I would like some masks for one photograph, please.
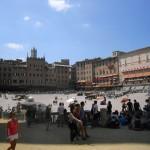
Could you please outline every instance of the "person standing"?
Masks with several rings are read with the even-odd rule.
[[[134,109],[135,113],[140,111],[140,105],[135,99],[134,101]]]
[[[17,108],[16,106],[17,110],[17,113],[20,113],[21,111],[21,105],[19,101],[17,104]]]
[[[46,131],[48,131],[50,126],[52,123],[51,110],[51,105],[47,106],[45,114],[46,122]]]
[[[133,105],[130,99],[129,100],[127,104],[127,107],[129,115],[132,115],[133,111]]]
[[[122,104],[122,112],[125,113],[126,113],[127,109],[127,106],[125,102]]]
[[[57,111],[58,113],[58,127],[61,127],[59,126],[63,127],[64,121],[64,104],[63,103],[59,103],[59,106]]]
[[[38,121],[40,124],[43,120],[41,119],[43,119],[42,116],[42,109],[41,105],[38,105],[37,115]]]
[[[97,101],[94,101],[93,110],[93,126],[98,126],[98,121],[99,117],[98,108]]]
[[[81,105],[80,110],[80,120],[82,121],[83,125],[83,129],[85,133],[85,136],[88,137],[90,136],[87,134],[86,123],[87,120],[86,119],[84,107],[85,103],[83,101],[79,104]]]
[[[26,119],[27,127],[30,127],[31,126],[32,118],[32,111],[30,107],[28,107],[25,115],[26,115]]]
[[[110,101],[108,101],[107,108],[107,114],[110,115],[111,115],[112,111],[112,105]]]
[[[16,146],[16,142],[19,136],[18,133],[19,135],[19,125],[18,121],[15,116],[15,114],[16,113],[12,112],[10,114],[10,119],[7,124],[7,135],[10,143],[10,147],[6,150],[15,150]]]
[[[3,116],[3,109],[1,105],[0,108],[0,120]]]

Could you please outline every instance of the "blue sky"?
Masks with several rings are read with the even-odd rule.
[[[31,47],[37,47],[39,57],[45,55],[47,61],[50,62],[58,61],[62,58],[69,58],[72,63],[86,58],[103,57],[111,56],[112,51],[117,50],[128,51],[149,46],[150,46],[150,0],[1,0],[0,9],[0,58],[9,59],[14,59],[18,58],[25,59],[28,51],[29,54]]]

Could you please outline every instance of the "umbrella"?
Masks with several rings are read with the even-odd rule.
[[[127,98],[123,98],[121,101],[121,103],[124,103],[129,101],[129,99]]]

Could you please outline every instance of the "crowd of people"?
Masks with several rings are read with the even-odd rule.
[[[108,102],[107,107],[107,122],[106,126],[112,128],[120,128],[120,126],[123,126],[128,125],[129,129],[137,130],[150,129],[150,98],[145,101],[146,103],[146,104],[142,111],[142,108],[140,106],[139,101],[138,103],[135,99],[133,104],[129,98],[128,101],[123,103],[122,106],[122,111],[120,112],[116,111],[112,112],[112,105],[110,101]]]
[[[105,124],[103,124],[104,127],[116,129],[120,128],[122,126],[128,126],[129,129],[137,130],[150,129],[150,98],[145,101],[146,103],[145,107],[142,109],[140,106],[139,102],[135,99],[133,103],[129,98],[128,101],[122,103],[122,109],[120,112],[117,110],[113,112],[112,111],[113,106],[111,102],[106,100],[107,104],[106,110],[105,108],[103,113],[101,109],[99,112],[97,101],[94,101],[89,112],[84,110],[85,103],[83,100],[81,103],[75,102],[69,105],[70,109],[69,113],[64,106],[64,103],[60,102],[58,107],[56,115],[57,115],[56,121],[57,125],[57,127],[62,128],[67,124],[69,128],[70,132],[70,141],[73,142],[80,139],[85,140],[90,137],[87,131],[87,126],[96,127],[97,127],[101,126],[105,119]],[[45,122],[45,127],[46,131],[48,131],[50,127],[54,122],[54,119],[52,115],[52,108],[53,106],[51,104],[47,106],[45,111],[43,111],[41,105],[38,106],[38,108],[34,107],[30,107],[32,106],[26,108],[26,114],[25,112],[27,127],[31,126],[32,122],[41,123]],[[10,141],[11,146],[7,149],[15,149],[16,141],[18,138],[19,127],[18,122],[15,116],[15,113],[17,113],[21,111],[20,104],[18,104],[15,110],[14,108],[11,109],[10,118],[7,125],[7,134]],[[4,108],[0,107],[0,118],[2,117],[3,109]]]

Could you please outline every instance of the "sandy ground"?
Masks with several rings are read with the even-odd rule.
[[[125,143],[127,144],[100,144],[84,145],[43,145],[39,144],[35,145],[31,144],[18,144],[16,148],[16,150],[51,150],[49,149],[54,150],[61,150],[59,149],[64,150],[149,150],[150,146],[149,144],[131,144]],[[8,145],[4,144],[0,144],[0,150],[6,150],[8,147]]]
[[[149,150],[150,146],[150,131],[144,130],[146,131],[134,131],[130,130],[129,131],[127,127],[122,127],[119,129],[96,128],[88,128],[88,132],[90,136],[86,141],[81,140],[77,141],[73,144],[70,143],[69,136],[69,129],[66,125],[62,128],[58,128],[56,125],[52,125],[48,131],[45,130],[45,124],[34,124],[30,127],[32,128],[27,128],[25,123],[20,123],[21,125],[21,135],[19,140],[17,146],[16,150],[50,150],[48,149],[57,150],[71,150],[69,149],[76,150],[101,150],[99,149],[106,150],[123,150],[121,149],[128,150]],[[0,150],[6,150],[9,145],[7,142],[5,131],[6,127],[6,123],[0,123]]]

